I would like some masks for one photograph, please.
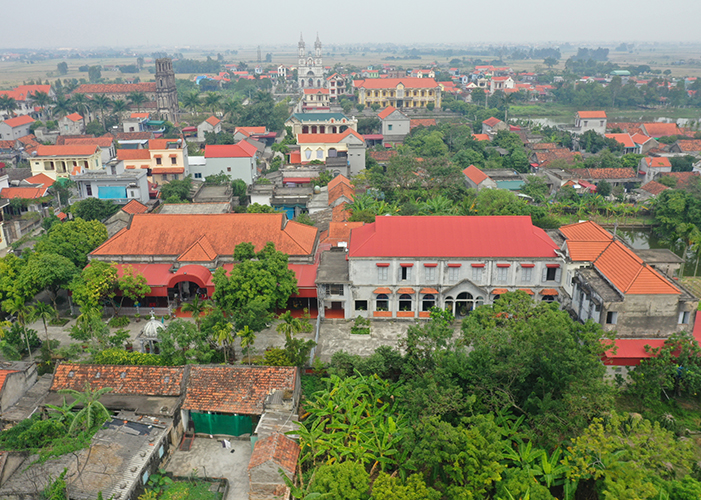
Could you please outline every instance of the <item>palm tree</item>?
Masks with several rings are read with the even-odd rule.
[[[48,336],[48,332],[47,321],[51,320],[57,316],[57,312],[55,308],[48,304],[43,302],[38,302],[34,307],[34,317],[37,319],[41,319],[45,330],[46,345],[51,355],[51,344]]]
[[[15,99],[6,95],[0,95],[0,110],[5,111],[8,115],[12,115],[15,109],[17,109],[17,103]]]
[[[107,420],[110,415],[107,408],[98,400],[105,394],[113,390],[108,387],[93,391],[89,383],[87,383],[84,392],[77,391],[72,389],[62,389],[57,392],[68,395],[74,398],[76,406],[82,406],[82,408],[75,416],[69,428],[69,434],[77,434],[76,431],[82,423],[82,430],[89,430]]]
[[[26,323],[34,315],[34,308],[26,305],[24,301],[18,298],[13,299],[9,299],[3,302],[3,309],[8,313],[15,316],[22,329],[25,339],[29,356],[31,362],[33,362],[33,357],[26,330]]]
[[[241,344],[242,350],[246,352],[248,359],[248,364],[251,365],[251,355],[252,347],[254,343],[256,336],[255,332],[246,325],[243,329],[237,332],[237,336],[241,337]]]
[[[197,326],[199,332],[201,319],[200,317],[202,313],[209,311],[212,307],[210,301],[200,299],[199,296],[195,295],[194,299],[187,303],[183,304],[181,311],[184,312],[191,312]]]
[[[225,363],[228,363],[228,358],[227,354],[228,348],[232,346],[236,337],[233,333],[233,326],[231,323],[219,322],[214,326],[213,330],[218,343],[224,348]]]
[[[215,108],[217,107],[221,99],[220,95],[214,92],[208,92],[205,96],[204,102],[204,106],[208,109],[213,113]]]
[[[232,120],[234,114],[238,113],[241,109],[241,105],[239,101],[231,98],[227,98],[221,105],[221,109],[226,117],[230,120]]]
[[[64,116],[70,114],[71,110],[71,101],[63,96],[58,96],[51,111],[51,116]]]
[[[128,97],[130,104],[135,105],[137,108],[138,112],[141,112],[141,107],[147,100],[146,95],[141,92],[135,91],[129,94]]]
[[[79,93],[72,95],[69,102],[72,109],[76,112],[82,115],[87,120],[90,109],[90,104],[86,94]]]
[[[36,91],[32,96],[32,101],[43,108],[48,110],[48,106],[52,103],[52,100],[48,93],[40,91]]]
[[[129,110],[129,105],[126,101],[119,99],[115,99],[117,100],[111,101],[111,107],[112,113],[116,115],[120,119],[123,113]]]
[[[292,335],[298,333],[311,331],[313,328],[311,324],[306,320],[293,317],[291,312],[289,310],[279,316],[280,322],[276,327],[276,331],[285,335],[286,339],[291,339]]]
[[[199,95],[199,91],[195,90],[189,92],[183,96],[183,105],[186,109],[190,109],[191,113],[194,113],[201,104]]]
[[[92,106],[100,112],[100,116],[103,127],[105,126],[104,111],[111,108],[112,102],[107,95],[99,94],[92,97]]]

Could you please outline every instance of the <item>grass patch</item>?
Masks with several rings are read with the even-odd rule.
[[[221,493],[210,491],[210,487],[216,483],[192,481],[177,481],[166,486],[159,500],[221,500]]]
[[[693,432],[697,432],[701,431],[701,401],[697,398],[671,398],[664,402],[660,402],[650,407],[646,406],[637,398],[625,394],[620,396],[616,400],[616,410],[623,412],[631,412],[638,413],[648,420],[659,422],[661,426],[679,435],[684,435],[688,431]]]
[[[312,394],[325,389],[325,384],[322,380],[322,376],[313,374],[303,374],[301,378],[301,387],[303,396],[307,399],[310,399]]]

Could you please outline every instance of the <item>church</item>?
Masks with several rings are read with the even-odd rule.
[[[298,64],[298,83],[300,88],[326,88],[326,81],[324,77],[324,68],[322,62],[322,45],[317,33],[317,37],[314,46],[315,47],[314,54],[311,53],[307,54],[305,48],[305,43],[301,34],[298,46],[298,53],[299,57]]]

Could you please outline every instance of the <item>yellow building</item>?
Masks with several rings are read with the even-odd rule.
[[[392,106],[396,108],[425,108],[431,102],[437,107],[441,106],[441,89],[439,85],[434,79],[426,78],[415,78],[407,77],[392,79],[377,79],[355,80],[354,85],[358,92],[358,102],[366,106],[371,106],[376,103],[383,107]]]
[[[151,180],[158,183],[167,182],[171,180],[183,180],[189,173],[189,165],[186,148],[183,148],[183,141],[179,139],[150,139],[148,145],[148,149],[117,149],[117,159],[124,162],[124,168],[128,170],[141,168],[148,169]]]
[[[31,158],[30,162],[33,175],[44,174],[55,180],[58,178],[69,178],[70,175],[75,175],[81,172],[99,170],[103,169],[100,148],[96,145],[38,145],[36,151],[36,155]]]

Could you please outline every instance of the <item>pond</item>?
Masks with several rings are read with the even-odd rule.
[[[634,249],[670,249],[680,257],[684,249],[674,248],[662,242],[656,237],[651,229],[617,229],[616,235]],[[694,276],[694,272],[697,267],[697,260],[699,255],[694,252],[688,252],[685,259],[684,270],[684,276]],[[696,273],[697,276],[701,275],[701,268]],[[610,228],[609,231],[614,232]]]

